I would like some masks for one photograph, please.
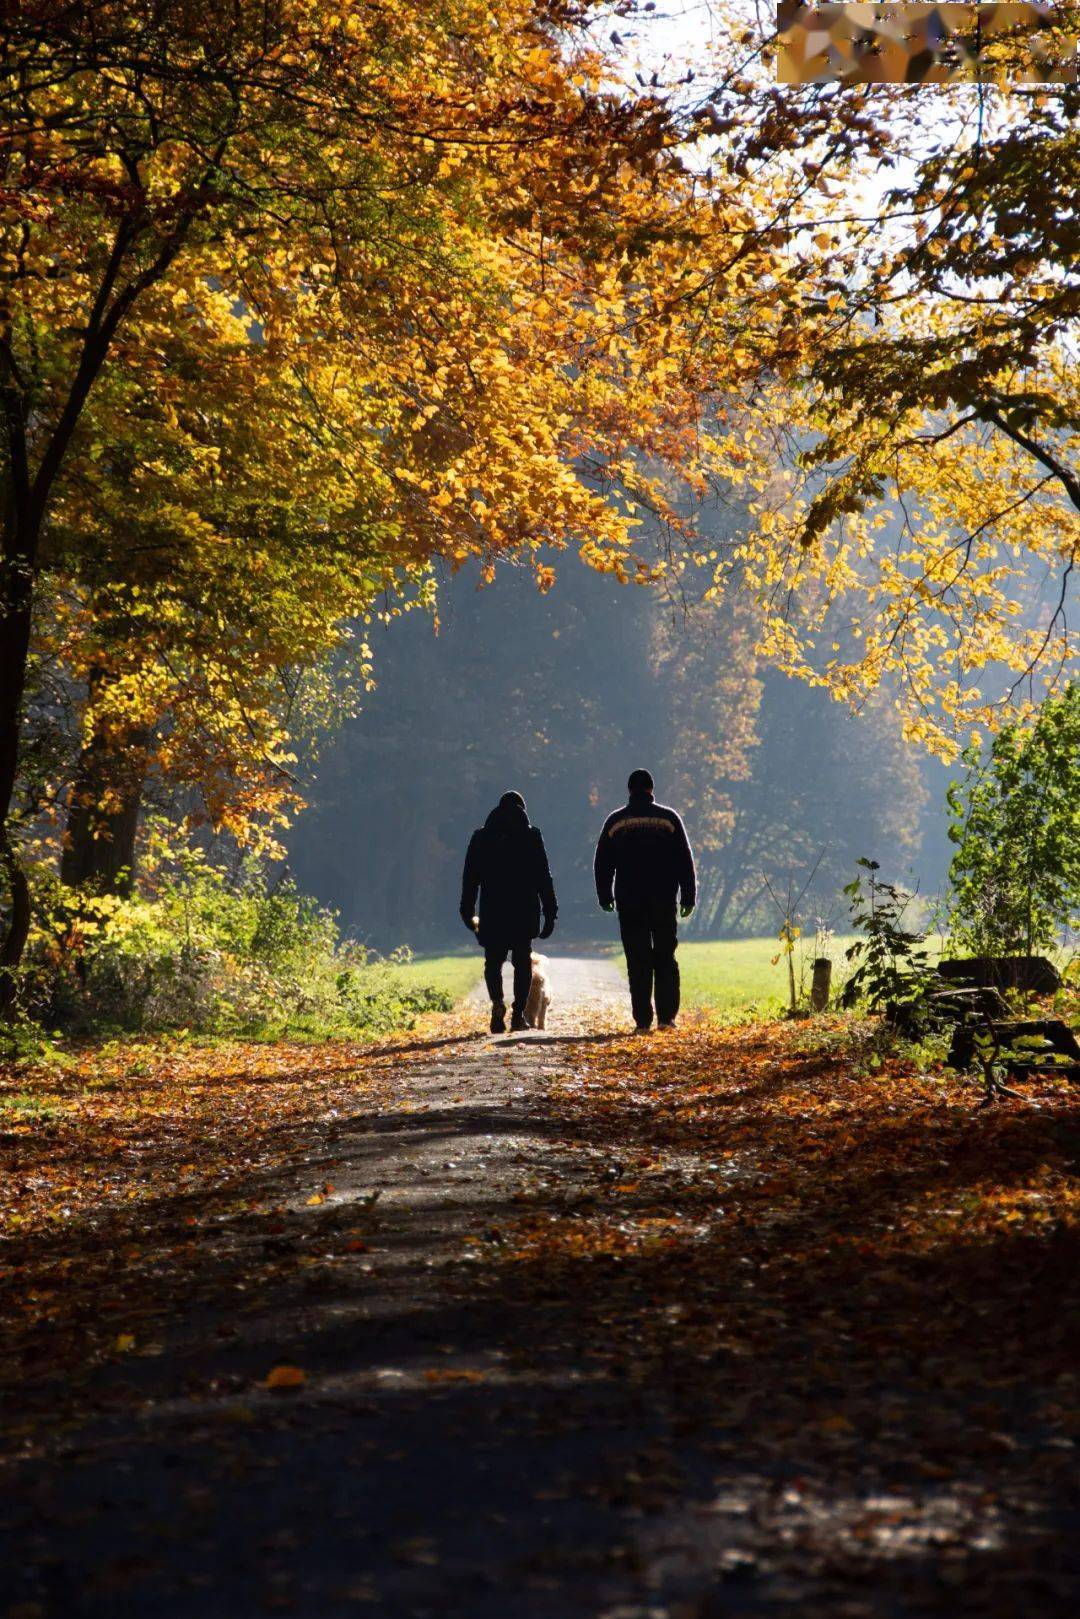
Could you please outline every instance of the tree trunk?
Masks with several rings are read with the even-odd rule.
[[[41,521],[31,500],[21,501],[23,511],[15,510],[17,493],[12,486],[7,492],[3,558],[0,562],[0,859],[6,876],[9,900],[6,928],[0,946],[0,1018],[9,1012],[14,1002],[16,989],[15,969],[21,960],[29,932],[31,917],[29,890],[11,835],[11,814],[18,773],[22,711],[28,667],[31,632],[34,570]],[[15,482],[9,467],[9,481]]]
[[[135,868],[136,837],[146,770],[146,749],[150,733],[144,728],[134,729],[118,740],[93,721],[91,733],[76,766],[69,803],[60,868],[61,879],[70,886],[127,895],[131,890]],[[104,670],[97,667],[90,670],[87,703],[93,716],[108,678]]]
[[[17,553],[3,560],[0,593],[0,825],[6,825],[13,801],[18,768],[21,711],[26,682],[31,628],[32,581],[28,561]]]
[[[126,895],[131,892],[135,871],[135,848],[142,793],[142,780],[134,780],[113,791],[120,801],[115,809],[103,810],[97,800],[73,801],[68,811],[60,869],[61,880],[67,885]],[[78,771],[83,772],[83,760]]]
[[[131,890],[135,872],[136,839],[144,779],[142,767],[119,761],[106,749],[92,745],[85,749],[78,763],[66,824],[60,868],[61,881],[70,886],[127,895]],[[101,803],[107,792],[109,800],[108,808]]]

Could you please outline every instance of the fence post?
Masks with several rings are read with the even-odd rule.
[[[831,983],[832,961],[827,956],[814,959],[810,1000],[811,1008],[815,1013],[825,1010],[829,999]]]

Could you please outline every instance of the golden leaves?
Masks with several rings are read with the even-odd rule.
[[[673,136],[661,115],[600,88],[607,67],[593,46],[540,30],[532,3],[402,5],[378,16],[354,0],[325,13],[305,0],[287,0],[267,33],[246,18],[196,71],[184,50],[149,58],[137,97],[122,66],[133,20],[115,6],[106,49],[81,56],[77,33],[49,41],[63,70],[19,90],[12,152],[27,204],[14,224],[16,336],[33,371],[38,331],[50,331],[49,365],[28,414],[37,433],[61,415],[101,287],[137,287],[88,403],[51,512],[55,622],[42,604],[42,648],[74,679],[105,670],[86,733],[152,733],[151,770],[201,788],[206,814],[238,834],[279,823],[295,805],[281,685],[335,652],[344,620],[368,612],[380,595],[417,589],[434,557],[487,559],[574,544],[620,577],[644,576],[630,563],[637,517],[597,488],[631,486],[645,458],[686,462],[699,401],[665,311],[685,260],[673,245],[693,188],[656,189],[656,168]],[[87,94],[99,105],[102,150],[87,151],[68,124]],[[228,73],[244,133],[238,139],[206,82]],[[657,479],[658,509],[678,514]]]
[[[200,176],[214,107],[196,73],[191,108],[161,67],[139,90],[94,58],[23,102],[12,148],[22,185],[3,235],[28,374],[45,330],[51,347],[28,420],[54,421],[75,373],[117,218],[128,219],[138,244],[121,268],[128,280],[187,208],[192,228],[160,279],[132,305],[81,425],[77,461],[53,508],[55,618],[40,612],[43,649],[75,680],[100,660],[110,678],[88,723],[154,731],[153,768],[169,780],[200,784],[207,814],[238,832],[282,822],[296,805],[281,683],[332,658],[345,621],[419,589],[436,557],[456,566],[574,546],[586,563],[627,582],[659,576],[650,538],[658,522],[695,556],[685,497],[718,488],[753,512],[735,561],[764,610],[758,652],[854,703],[885,681],[898,687],[912,735],[948,752],[952,727],[993,717],[978,671],[1068,654],[1066,639],[1020,606],[1045,564],[1066,568],[1080,545],[1074,513],[1036,484],[1022,448],[971,429],[935,443],[951,395],[925,393],[959,330],[975,356],[996,354],[1003,327],[997,302],[970,320],[942,299],[894,301],[891,289],[909,246],[933,267],[991,250],[1034,307],[1053,306],[1056,281],[999,229],[915,221],[909,245],[852,233],[836,221],[837,199],[858,165],[791,161],[778,128],[778,161],[692,173],[679,150],[681,135],[654,97],[612,93],[619,69],[588,39],[548,33],[527,0],[370,8],[356,0],[285,0],[276,32],[230,38],[245,136],[222,127],[222,170]],[[733,76],[721,129],[732,151],[761,137],[757,91]],[[1048,395],[1063,423],[1076,418],[1076,374],[1062,345],[1039,355]],[[104,152],[88,152],[57,114],[91,91],[101,104]],[[860,645],[846,658],[823,657],[846,616]],[[162,100],[177,110],[163,139],[146,112]],[[880,287],[879,328],[863,322],[866,287]],[[105,609],[99,578],[108,577],[113,634],[96,632]],[[139,131],[133,183],[120,133]],[[962,157],[957,182],[977,187],[981,167]],[[534,569],[542,591],[554,578],[547,556]],[[842,386],[834,386],[837,347],[848,357]]]

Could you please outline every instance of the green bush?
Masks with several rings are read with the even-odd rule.
[[[384,1032],[410,1026],[421,1012],[450,1009],[451,996],[401,970],[411,958],[406,950],[384,959],[340,935],[335,916],[286,880],[271,884],[259,866],[248,864],[233,878],[195,851],[173,856],[160,851],[150,862],[139,893],[129,898],[89,895],[64,887],[53,875],[38,874],[35,930],[28,951],[21,998],[26,1015],[38,1023],[68,1033],[183,1029],[214,1034],[294,1034],[318,1036]]]
[[[1070,685],[1059,696],[1047,698],[1030,725],[1005,727],[994,739],[987,758],[976,747],[964,755],[969,771],[967,782],[950,786],[948,800],[952,821],[948,835],[956,847],[950,869],[951,896],[950,931],[955,946],[977,955],[1029,955],[1053,950],[1063,935],[1074,934],[1080,923],[1080,685]]]

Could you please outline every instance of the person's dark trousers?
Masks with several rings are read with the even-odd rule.
[[[485,964],[484,969],[485,983],[492,1002],[503,1002],[503,966],[509,953],[513,966],[513,1012],[523,1012],[528,997],[532,974],[531,954],[533,941],[527,939],[485,944]]]
[[[680,1001],[680,981],[677,960],[677,925],[675,904],[653,902],[618,909],[620,932],[626,959],[633,1014],[636,1024],[643,1027],[652,1024],[654,990],[657,1020],[662,1023],[673,1021],[678,1012]]]

